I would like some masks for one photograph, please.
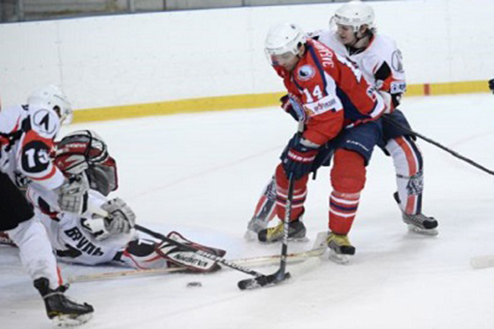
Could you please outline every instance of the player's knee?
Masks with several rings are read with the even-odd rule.
[[[45,230],[41,223],[31,218],[30,220],[24,221],[18,224],[14,229],[6,231],[14,243],[19,246],[22,245],[25,241],[29,240],[31,236],[42,234],[46,234]]]
[[[396,172],[398,174],[402,176],[413,176],[416,174],[421,172],[423,167],[423,159],[422,154],[416,143],[409,137],[405,136],[401,136],[389,141],[385,148],[386,148],[387,152],[392,156]]]
[[[288,179],[282,165],[281,164],[277,166],[275,176],[276,182],[276,186],[284,190],[288,190],[288,186],[289,184]],[[306,175],[300,179],[295,181],[294,184],[294,190],[303,189],[304,189],[307,184],[309,176],[310,175]]]
[[[331,179],[333,187],[336,191],[343,193],[358,193],[364,188],[366,177],[365,161],[363,156],[356,152],[343,149],[339,149],[335,152],[333,168],[331,172]]]

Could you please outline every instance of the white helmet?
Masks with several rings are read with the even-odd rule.
[[[267,35],[265,42],[265,51],[267,55],[279,55],[284,54],[289,52],[295,55],[299,54],[299,45],[305,43],[306,39],[306,34],[298,25],[289,23],[283,23],[271,27]]]
[[[60,122],[68,124],[72,121],[73,112],[71,106],[66,97],[58,87],[54,85],[47,85],[32,92],[27,101],[29,105],[38,105],[45,106],[56,111],[60,118]]]
[[[362,25],[367,25],[371,29],[375,28],[374,23],[375,15],[372,7],[360,1],[356,0],[355,1],[351,1],[337,9],[334,15],[330,21],[330,26],[332,22],[339,25],[352,26],[355,33],[358,31]]]

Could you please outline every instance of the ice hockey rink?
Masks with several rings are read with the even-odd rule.
[[[419,141],[425,160],[425,177],[424,214],[436,217],[440,224],[437,238],[409,233],[391,196],[396,187],[392,160],[376,148],[369,168],[367,183],[350,237],[358,251],[349,265],[337,265],[323,256],[320,265],[277,286],[250,291],[239,291],[236,282],[249,276],[227,268],[219,272],[205,275],[169,274],[73,284],[68,295],[95,305],[94,319],[82,328],[111,329],[134,328],[159,329],[163,328],[238,329],[244,328],[433,329],[494,329],[494,268],[475,270],[470,266],[470,258],[494,253],[494,177],[425,142]],[[244,240],[245,228],[262,189],[272,174],[284,145],[296,130],[296,122],[276,108],[256,109],[176,115],[74,125],[64,128],[62,133],[80,129],[93,129],[106,140],[119,168],[120,189],[115,193],[135,209],[140,224],[165,233],[176,230],[192,240],[227,250],[226,258],[231,259],[280,253],[280,245],[265,245]],[[489,168],[494,170],[494,96],[489,94],[405,98],[402,108],[416,131]],[[50,328],[41,300],[21,267],[16,248],[0,247],[0,328]],[[310,181],[304,221],[311,241],[319,232],[327,229],[328,198],[330,190],[328,168],[322,168],[316,181]],[[67,276],[110,271],[109,267],[88,268],[62,264],[63,275]],[[312,241],[289,244],[289,253],[309,249]],[[269,275],[278,268],[274,266],[254,268]],[[186,287],[190,281],[201,281],[202,287]],[[299,265],[289,265],[295,272]]]

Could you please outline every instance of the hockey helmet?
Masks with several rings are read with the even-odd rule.
[[[69,124],[72,120],[73,115],[73,111],[70,104],[67,99],[67,98],[63,93],[57,86],[53,85],[48,85],[37,89],[31,93],[27,100],[28,104],[32,106],[35,105],[41,106],[45,106],[53,110],[57,113],[60,118],[61,123]]]
[[[334,15],[330,20],[330,28],[334,24],[347,26],[351,26],[353,28],[354,32],[358,32],[362,25],[367,25],[369,29],[375,29],[374,22],[375,16],[374,11],[372,7],[360,1],[356,0],[357,1],[351,1],[337,9]]]
[[[305,32],[298,25],[290,23],[281,23],[270,28],[265,41],[265,52],[268,59],[272,65],[277,65],[273,60],[273,56],[280,56],[286,54],[290,54],[295,56],[299,54],[301,45],[304,44],[307,38]]]

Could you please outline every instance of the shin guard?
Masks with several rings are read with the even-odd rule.
[[[330,195],[329,220],[329,229],[336,234],[345,235],[350,231],[358,208],[360,196],[360,192],[363,188],[365,184],[365,176],[366,172],[364,158],[355,152],[342,149],[338,149],[335,153],[334,165],[331,174],[331,179],[334,191]]]

